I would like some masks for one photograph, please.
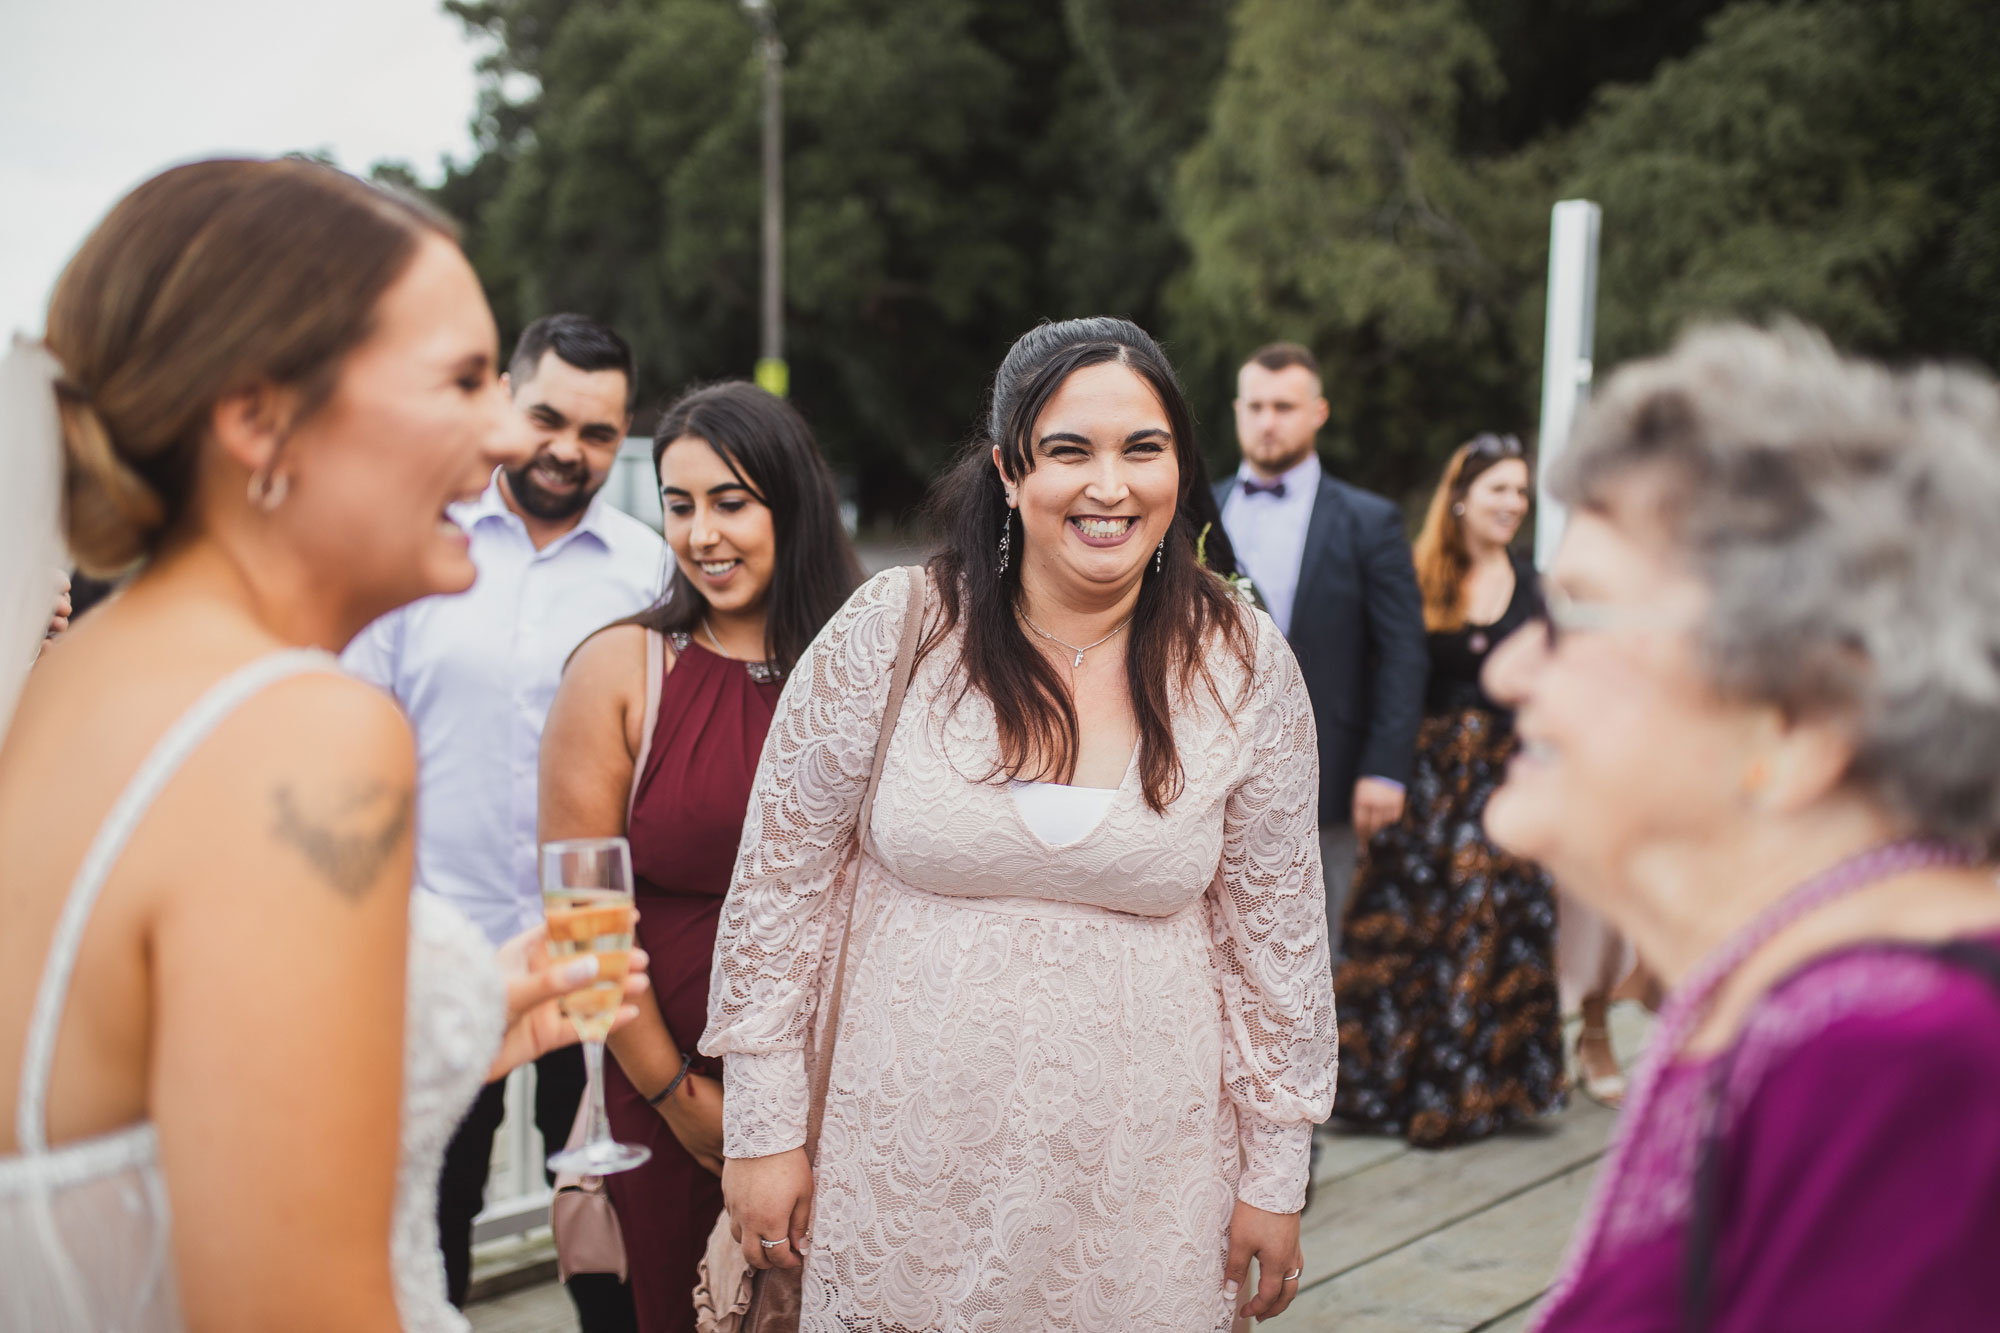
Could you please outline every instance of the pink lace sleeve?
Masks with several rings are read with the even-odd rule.
[[[725,1059],[724,1152],[731,1158],[764,1156],[804,1144],[809,1100],[805,1053],[818,1003],[823,948],[841,923],[832,891],[848,856],[869,775],[900,641],[909,573],[889,570],[868,581],[813,641],[785,683],[762,753],[730,890],[721,911],[702,1052]]]
[[[1294,656],[1269,618],[1259,615],[1258,672],[1238,719],[1252,750],[1242,778],[1226,799],[1222,865],[1207,898],[1225,1013],[1224,1077],[1228,1093],[1237,1106],[1245,1165],[1237,1195],[1242,1201],[1268,1211],[1290,1214],[1303,1207],[1313,1125],[1331,1114],[1337,1058],[1337,1037],[1317,824],[1319,774],[1316,737],[1310,703]]]

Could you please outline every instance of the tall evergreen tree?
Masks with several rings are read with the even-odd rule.
[[[1174,327],[1190,348],[1211,418],[1222,418],[1235,368],[1258,344],[1283,337],[1313,345],[1322,360],[1332,416],[1324,441],[1341,473],[1365,484],[1401,492],[1465,435],[1481,427],[1517,428],[1521,364],[1509,331],[1522,273],[1521,202],[1456,146],[1468,100],[1494,98],[1501,90],[1493,46],[1458,0],[1242,0],[1208,131],[1180,165],[1178,200],[1192,258],[1175,291]]]
[[[1038,319],[1113,309],[1147,319],[1182,251],[1162,203],[1170,164],[1199,126],[1221,50],[1222,0],[927,0],[787,0],[777,11],[785,45],[786,335],[794,394],[839,464],[861,474],[873,508],[899,508],[978,418],[984,383],[1013,337]],[[508,331],[550,308],[580,308],[610,320],[633,338],[646,395],[655,402],[694,380],[746,373],[755,358],[760,241],[759,80],[751,27],[733,0],[453,0],[451,9],[493,40],[478,160],[453,172],[436,196],[469,224],[469,248]]]
[[[1422,491],[1445,452],[1477,428],[1532,429],[1538,389],[1549,205],[1582,194],[1605,207],[1598,360],[1651,352],[1694,318],[1788,312],[1825,324],[1842,340],[1882,353],[1969,356],[2000,364],[2000,7],[1986,0],[907,0],[775,0],[786,46],[787,338],[795,395],[875,513],[898,513],[978,417],[986,377],[1013,338],[1036,319],[1122,313],[1161,333],[1189,379],[1212,451],[1230,454],[1232,371],[1254,345],[1281,336],[1310,342],[1325,360],[1334,415],[1326,444],[1343,474],[1396,495]],[[432,196],[457,218],[507,334],[556,307],[589,310],[632,335],[648,406],[695,380],[746,373],[755,358],[759,262],[759,75],[752,28],[735,0],[446,0],[490,45],[474,161],[454,166]]]

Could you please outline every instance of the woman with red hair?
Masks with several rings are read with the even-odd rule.
[[[1516,746],[1510,715],[1480,689],[1479,672],[1489,650],[1539,611],[1532,567],[1509,548],[1528,511],[1531,475],[1519,441],[1510,435],[1483,434],[1456,450],[1433,498],[1413,552],[1424,605],[1431,669],[1405,817],[1372,839],[1356,878],[1344,929],[1345,959],[1337,976],[1342,1064],[1334,1114],[1347,1122],[1405,1136],[1417,1146],[1434,1147],[1475,1139],[1564,1104],[1563,1061],[1554,959],[1555,911],[1551,884],[1539,867],[1493,848],[1482,830],[1483,809]]]

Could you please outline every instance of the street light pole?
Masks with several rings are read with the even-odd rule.
[[[763,258],[760,351],[755,373],[756,383],[775,395],[787,396],[789,375],[783,347],[783,194],[782,171],[782,71],[785,49],[779,37],[771,0],[741,0],[744,8],[758,25],[763,66],[763,111],[762,134],[763,198],[762,240]]]

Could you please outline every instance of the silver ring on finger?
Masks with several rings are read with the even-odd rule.
[[[759,1239],[760,1246],[766,1249],[772,1249],[777,1248],[787,1243],[788,1238],[783,1237],[776,1239]]]
[[[1282,1277],[1281,1282],[1288,1282],[1297,1280],[1302,1275],[1302,1269],[1287,1273]]]

